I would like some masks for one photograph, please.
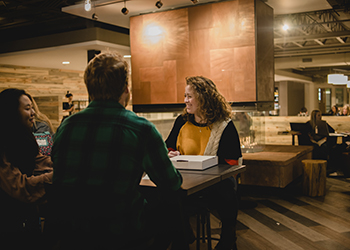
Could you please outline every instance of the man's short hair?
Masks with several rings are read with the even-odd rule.
[[[128,85],[128,65],[121,55],[114,53],[101,53],[93,58],[89,63],[85,71],[84,76],[84,80],[91,100],[114,100],[118,101]]]

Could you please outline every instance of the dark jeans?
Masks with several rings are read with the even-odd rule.
[[[146,211],[148,215],[148,221],[146,224],[148,229],[154,236],[154,243],[150,249],[167,249],[171,242],[172,246],[171,250],[184,250],[189,249],[188,238],[188,221],[186,216],[184,213],[183,203],[186,196],[185,192],[182,189],[175,192],[163,192],[157,188],[149,187],[140,187],[141,192],[147,200],[148,204]]]
[[[85,232],[77,230],[72,230],[69,223],[64,222],[65,218],[61,216],[55,216],[61,212],[55,207],[48,208],[47,218],[45,223],[44,232],[46,242],[53,249],[79,249],[96,250],[106,249],[135,250],[166,250],[171,243],[179,249],[184,250],[188,249],[188,243],[184,240],[183,225],[184,219],[182,213],[182,204],[181,202],[183,193],[182,189],[176,192],[162,192],[156,188],[140,188],[141,193],[147,200],[147,204],[145,212],[145,229],[139,233],[128,233],[121,239],[110,233],[108,229],[103,225],[109,225],[100,220],[89,218],[89,226],[92,230],[84,230]],[[83,219],[79,225],[84,225]]]

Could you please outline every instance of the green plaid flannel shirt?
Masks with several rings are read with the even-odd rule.
[[[154,125],[145,119],[126,109],[116,101],[92,101],[87,108],[65,119],[58,129],[55,135],[52,156],[54,167],[53,185],[58,189],[67,189],[66,196],[73,195],[70,200],[63,198],[61,206],[65,207],[70,214],[67,219],[73,228],[80,230],[90,230],[96,222],[99,228],[107,228],[107,232],[120,237],[131,232],[135,233],[143,228],[143,215],[146,202],[142,197],[138,189],[143,172],[147,173],[151,180],[162,190],[177,191],[182,183],[182,176],[173,166],[167,155],[167,151],[164,141]]]

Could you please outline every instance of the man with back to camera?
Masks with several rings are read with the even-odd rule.
[[[84,74],[84,79],[91,101],[87,108],[69,117],[61,124],[56,133],[52,154],[52,158],[54,165],[53,190],[51,197],[61,221],[65,234],[60,237],[62,249],[104,249],[113,246],[118,249],[166,249],[170,242],[167,226],[171,229],[177,228],[172,223],[176,217],[176,211],[163,207],[159,210],[148,209],[147,202],[139,191],[139,183],[145,171],[150,178],[167,197],[175,197],[182,183],[182,178],[180,174],[173,166],[169,158],[165,143],[153,124],[145,119],[126,109],[130,96],[130,91],[128,85],[128,65],[120,55],[112,53],[104,53],[98,55],[89,62]],[[149,248],[138,248],[138,244],[150,246]],[[167,225],[159,225],[158,221],[167,221]],[[162,235],[158,235],[157,229],[162,230]],[[160,212],[171,214],[170,218]],[[169,235],[176,235],[172,231]]]

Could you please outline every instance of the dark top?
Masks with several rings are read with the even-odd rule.
[[[329,133],[334,133],[335,131],[326,121],[320,120],[322,121],[317,121],[317,131],[314,131],[316,130],[312,128],[310,121],[306,122],[306,133],[310,135],[316,141],[318,141],[324,138],[329,136]]]

